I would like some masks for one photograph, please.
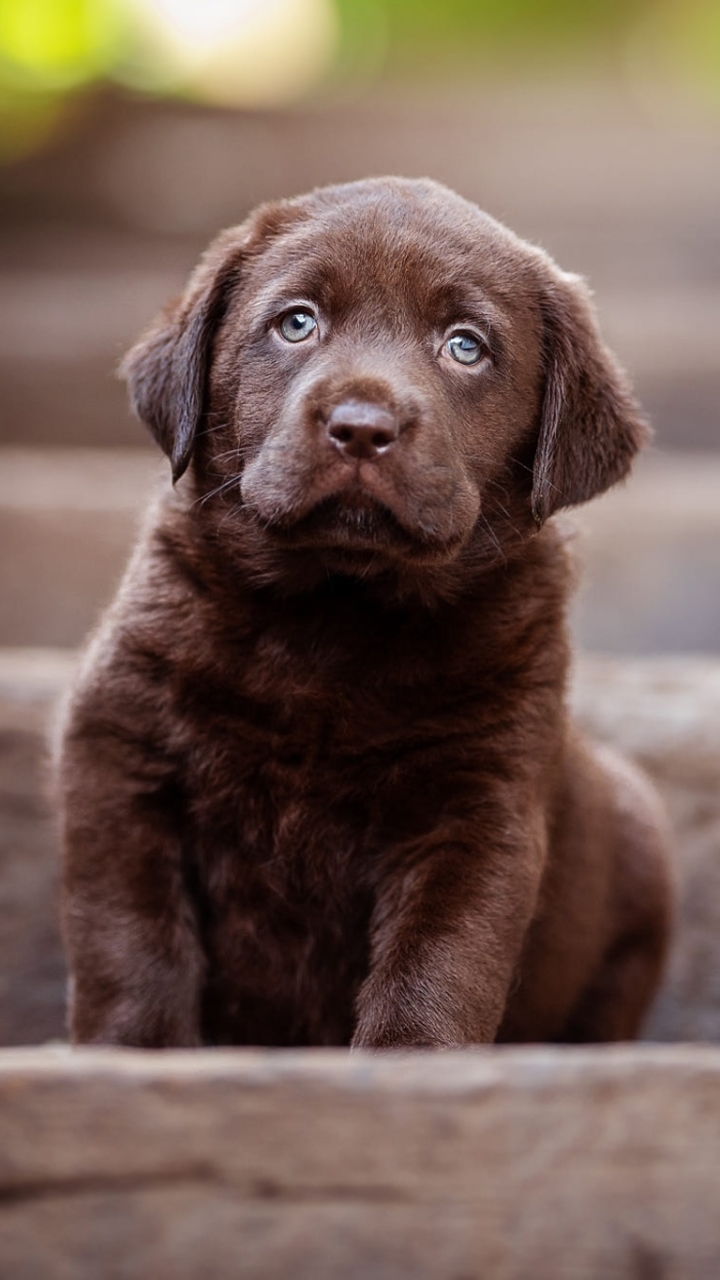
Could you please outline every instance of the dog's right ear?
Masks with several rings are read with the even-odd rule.
[[[180,478],[188,466],[204,408],[209,353],[214,334],[225,313],[230,291],[237,280],[247,238],[240,228],[234,228],[214,240],[193,274],[184,295],[168,305],[121,362],[119,373],[128,385],[133,410],[146,425],[171,461],[173,484]]]
[[[581,279],[554,269],[543,291],[541,306],[545,332],[546,385],[534,468],[532,510],[539,525],[557,509],[582,503],[621,480],[627,473],[635,454],[652,434],[633,395],[627,377],[601,338],[589,291]]]

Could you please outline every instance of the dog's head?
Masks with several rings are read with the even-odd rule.
[[[484,566],[506,555],[559,508],[581,503],[623,478],[647,431],[623,374],[600,338],[587,290],[579,279],[561,272],[546,254],[524,242],[473,205],[434,183],[391,178],[327,188],[301,198],[262,207],[242,225],[225,232],[210,246],[182,298],[170,306],[126,358],[123,367],[135,409],[170,457],[175,481],[192,465],[195,502],[222,512],[225,537],[252,535],[263,547],[312,555],[325,570],[367,574],[402,564],[443,566],[462,558]]]

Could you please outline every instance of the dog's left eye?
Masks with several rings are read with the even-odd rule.
[[[470,331],[457,331],[448,338],[446,345],[448,352],[456,362],[466,365],[474,365],[482,359],[486,352],[486,347],[483,341]]]
[[[286,313],[281,319],[279,325],[280,334],[289,342],[297,343],[307,339],[317,327],[317,321],[310,311],[298,309]]]

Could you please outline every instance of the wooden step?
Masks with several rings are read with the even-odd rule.
[[[720,1274],[720,1048],[627,1046],[585,1049],[492,1049],[445,1053],[353,1054],[331,1051],[262,1051],[162,1052],[27,1050],[0,1052],[0,1268],[8,1280],[286,1280],[644,1280],[657,1277],[710,1280]]]

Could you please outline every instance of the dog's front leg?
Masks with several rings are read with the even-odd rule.
[[[544,839],[528,835],[529,826],[520,841],[480,845],[461,842],[433,847],[399,867],[380,889],[371,925],[371,968],[358,994],[356,1028],[352,1044],[356,1048],[444,1047],[493,1042],[501,1021],[526,934],[536,908],[544,858]]]
[[[204,959],[182,866],[182,823],[171,783],[157,776],[157,762],[130,743],[122,744],[84,735],[82,728],[66,742],[63,760],[63,823],[64,869],[63,925],[70,970],[70,1032],[73,1042],[151,1047],[186,1047],[201,1044],[199,1005]]]

